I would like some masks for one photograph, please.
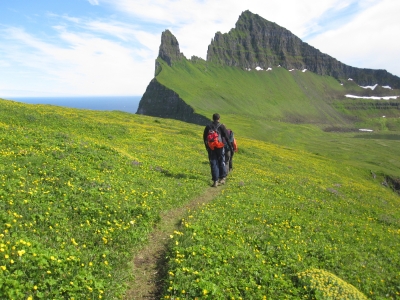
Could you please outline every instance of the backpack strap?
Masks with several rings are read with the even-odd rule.
[[[210,123],[212,124],[212,128],[216,131],[218,131],[219,127],[223,124],[219,123],[216,125],[214,123]]]

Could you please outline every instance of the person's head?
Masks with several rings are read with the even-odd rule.
[[[214,113],[212,117],[214,119],[212,120],[216,122],[217,121],[219,121],[220,117],[221,116],[217,113]]]

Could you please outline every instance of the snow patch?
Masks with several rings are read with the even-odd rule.
[[[303,69],[302,71],[303,73],[307,71],[307,69]]]
[[[289,72],[291,72],[295,70],[296,69],[293,69],[289,70]]]
[[[359,131],[367,132],[371,132],[374,130],[370,129],[359,129]]]
[[[265,71],[272,71],[272,68],[270,67]]]
[[[258,71],[263,70],[261,67],[257,66],[255,69]]]
[[[372,90],[373,90],[379,85],[377,84],[376,84],[372,86],[360,86],[361,88],[368,89],[368,88]]]
[[[348,78],[348,81],[353,81],[353,79],[352,78]]]
[[[400,96],[386,96],[381,97],[375,96],[358,96],[346,94],[345,97],[350,98],[362,99],[379,100],[388,100],[392,99],[397,100],[398,97],[400,97]]]
[[[382,86],[382,88],[391,89],[393,89],[389,86]]]

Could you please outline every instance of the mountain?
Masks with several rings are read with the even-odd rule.
[[[197,124],[202,124],[207,122],[207,118],[199,114],[195,114],[193,109],[184,102],[176,92],[161,84],[160,84],[155,77],[149,84],[143,97],[139,104],[137,114],[156,116],[160,116],[166,118],[176,119]],[[159,50],[159,59],[167,63],[167,65],[171,67],[174,62],[186,59],[180,51],[178,42],[175,36],[168,30],[162,32],[161,43]],[[156,76],[161,72],[162,68],[160,60],[156,60],[155,75]]]
[[[382,101],[348,99],[345,95],[368,96],[398,96],[400,91],[383,87],[388,85],[395,88],[400,87],[400,78],[391,74],[384,70],[358,69],[344,64],[303,42],[289,31],[246,10],[240,16],[234,29],[225,34],[217,33],[209,46],[206,60],[194,56],[188,60],[180,51],[179,44],[175,36],[168,29],[162,33],[159,53],[155,65],[155,76],[148,86],[139,104],[137,114],[176,119],[202,125],[207,123],[212,113],[221,112],[236,118],[239,116],[253,119],[292,123],[315,124],[324,127],[352,127],[354,122],[384,115],[398,117],[399,113],[399,104],[398,100]],[[378,84],[375,89],[363,88],[359,86],[370,86]]]
[[[238,67],[244,69],[260,67],[264,69],[280,65],[288,70],[295,69],[301,70],[306,69],[320,75],[328,75],[341,80],[345,80],[351,78],[361,85],[365,86],[377,84],[384,85],[386,84],[394,88],[400,88],[400,78],[389,73],[385,70],[362,69],[349,66],[342,63],[330,56],[309,45],[288,30],[249,11],[245,11],[241,15],[238,20],[234,29],[225,34],[217,33],[208,48],[207,61],[214,62],[221,64]]]

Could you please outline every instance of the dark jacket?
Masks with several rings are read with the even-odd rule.
[[[223,139],[224,143],[226,143],[230,149],[233,149],[233,147],[229,139],[229,134],[224,124],[221,124],[218,129],[219,134],[221,134],[221,136]],[[216,127],[219,123],[218,121],[213,121],[213,122],[205,127],[203,135],[203,140],[206,147],[208,149],[207,137],[209,130]]]

